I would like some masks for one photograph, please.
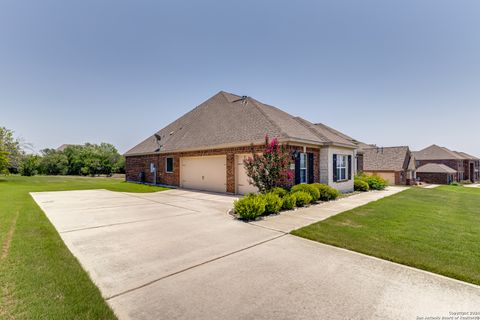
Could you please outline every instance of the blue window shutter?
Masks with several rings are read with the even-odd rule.
[[[314,154],[312,153],[308,153],[308,183],[314,183]]]
[[[301,183],[300,172],[300,157],[299,155],[295,157],[295,180],[294,184],[299,184]]]
[[[351,180],[352,178],[352,157],[350,154],[348,157],[348,180]]]
[[[338,181],[337,172],[337,155],[335,154],[333,154],[333,181],[336,182]]]

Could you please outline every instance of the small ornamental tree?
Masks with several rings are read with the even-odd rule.
[[[246,172],[251,184],[258,188],[260,192],[265,193],[270,191],[276,187],[289,188],[293,183],[294,175],[290,168],[291,161],[291,157],[286,146],[279,144],[278,140],[274,137],[270,142],[268,137],[266,135],[264,149],[262,154],[257,154],[252,144],[251,148],[253,156],[244,160],[244,165]]]

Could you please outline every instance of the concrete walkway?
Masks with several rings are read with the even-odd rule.
[[[288,233],[294,230],[328,218],[332,216],[352,209],[408,189],[408,187],[390,186],[382,191],[373,191],[345,197],[335,201],[332,201],[310,206],[311,207],[283,212],[278,215],[267,216],[261,220],[250,222],[250,224],[286,233]]]
[[[439,187],[441,185],[435,184],[430,184],[422,186],[422,188],[429,189],[431,189]]]
[[[480,311],[480,287],[346,250],[322,244],[234,219],[225,212],[231,207],[234,197],[182,190],[174,190],[145,194],[120,193],[103,190],[32,193],[33,197],[59,232],[63,240],[91,277],[119,319],[233,319],[415,319],[419,317],[448,316],[451,311]],[[320,216],[313,208],[295,212],[319,220],[337,212],[401,191],[395,188],[384,192],[370,193],[343,199],[327,205],[336,207]]]
[[[464,187],[475,188],[480,188],[480,184],[469,184],[471,185],[466,184],[465,186],[464,184]]]

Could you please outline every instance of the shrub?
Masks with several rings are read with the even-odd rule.
[[[309,193],[305,191],[297,191],[292,194],[295,196],[296,202],[296,206],[298,207],[302,207],[311,203],[313,199],[310,193]]]
[[[276,187],[272,189],[271,192],[277,195],[281,198],[282,198],[288,194],[288,191],[285,189],[280,187]]]
[[[265,214],[275,214],[279,212],[281,210],[283,202],[279,195],[276,194],[272,192],[260,196],[264,198],[266,203],[265,208]]]
[[[283,197],[283,202],[282,209],[287,210],[292,210],[296,205],[296,198],[295,194],[288,194]]]
[[[355,176],[355,180],[359,180],[364,181],[369,185],[369,189],[372,190],[383,190],[388,185],[387,181],[379,176],[371,175],[373,176],[361,175],[356,177]]]
[[[312,185],[319,191],[319,200],[324,201],[336,200],[335,199],[341,194],[336,189],[324,184],[321,184],[317,183]]]
[[[300,191],[307,192],[312,198],[311,202],[312,201],[317,201],[320,197],[320,192],[318,189],[318,188],[311,184],[300,184],[293,186],[291,189],[292,193],[294,193]]]
[[[369,191],[369,186],[367,182],[359,179],[355,179],[354,182],[354,189],[355,191],[359,191],[364,192]]]
[[[241,198],[234,202],[234,211],[243,219],[248,220],[252,220],[263,214],[265,212],[266,202],[265,197],[261,195],[253,195],[253,194]]]
[[[459,182],[453,181],[455,182],[450,183],[451,186],[462,186]]]

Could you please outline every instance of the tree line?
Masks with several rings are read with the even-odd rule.
[[[95,144],[89,143],[82,145],[69,145],[64,150],[50,149],[49,148],[41,150],[40,155],[34,154],[27,154],[24,147],[19,139],[14,138],[13,131],[4,127],[0,127],[0,174],[18,173],[25,176],[32,176],[37,174],[52,175],[81,175],[85,176],[106,175],[110,175],[114,173],[124,173],[125,167],[125,159],[112,144],[106,143]]]

